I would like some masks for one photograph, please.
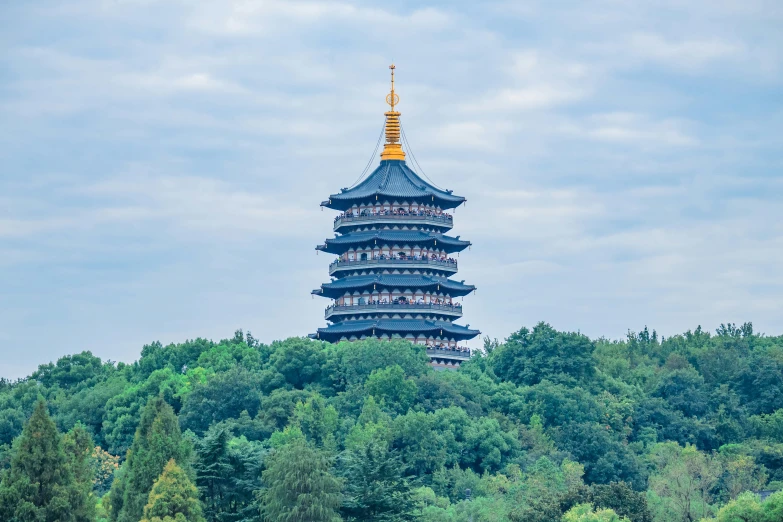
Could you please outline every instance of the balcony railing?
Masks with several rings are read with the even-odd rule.
[[[459,303],[451,304],[423,303],[374,303],[370,304],[346,305],[331,305],[325,309],[325,317],[327,319],[333,315],[341,312],[346,313],[359,313],[363,312],[388,311],[419,312],[434,311],[458,317],[462,315],[462,307]]]
[[[338,259],[332,262],[329,266],[329,272],[331,276],[337,269],[347,268],[383,265],[406,266],[428,266],[447,269],[457,271],[457,260],[452,258],[442,259],[436,259],[421,257],[412,257],[400,258],[387,256],[385,257],[349,260]]]
[[[435,348],[427,346],[426,351],[427,355],[432,358],[457,359],[462,361],[470,359],[471,355],[471,351],[467,349]]]
[[[443,213],[438,214],[430,212],[403,212],[383,211],[374,213],[369,212],[361,214],[355,215],[351,213],[346,213],[336,216],[334,220],[334,227],[336,228],[343,224],[359,223],[378,220],[379,218],[406,221],[433,222],[445,225],[451,225],[454,217],[449,214]]]

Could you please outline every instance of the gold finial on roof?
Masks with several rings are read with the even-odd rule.
[[[395,110],[395,106],[399,103],[399,96],[395,93],[394,86],[394,73],[396,66],[393,64],[389,66],[391,73],[391,91],[386,97],[386,101],[390,106],[392,110],[385,112],[386,120],[385,131],[386,141],[381,156],[381,160],[404,160],[405,156],[400,143],[400,122],[399,118],[401,113]]]

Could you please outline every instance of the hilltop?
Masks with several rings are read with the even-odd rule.
[[[5,478],[0,493],[9,488],[12,463],[18,461],[24,426],[41,398],[59,433],[86,432],[92,439],[93,498],[98,502],[97,517],[124,521],[139,468],[139,447],[160,457],[137,494],[142,509],[156,479],[155,499],[165,495],[165,485],[193,481],[192,507],[210,521],[277,520],[293,501],[284,485],[292,461],[303,464],[296,472],[319,477],[314,495],[324,520],[339,516],[346,520],[501,520],[524,521],[587,520],[676,521],[718,516],[739,508],[763,514],[783,507],[783,492],[763,503],[748,492],[783,490],[783,337],[757,335],[751,325],[721,325],[714,335],[700,328],[664,339],[646,328],[621,340],[595,339],[542,324],[521,329],[502,342],[486,339],[484,350],[456,371],[434,372],[422,347],[403,341],[329,344],[298,337],[265,345],[241,331],[219,342],[197,339],[164,346],[156,342],[143,347],[140,358],[132,364],[106,362],[85,351],[41,366],[27,379],[0,382],[0,460]],[[158,443],[149,442],[156,422],[163,426]]]

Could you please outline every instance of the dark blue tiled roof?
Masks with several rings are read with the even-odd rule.
[[[370,335],[380,336],[384,334],[399,334],[403,336],[408,333],[415,334],[423,334],[427,336],[448,337],[458,340],[465,340],[473,338],[480,334],[480,330],[472,330],[464,326],[448,322],[433,321],[418,319],[378,319],[369,320],[343,321],[318,330],[314,337],[331,342],[337,341],[343,337]]]
[[[379,166],[363,181],[353,188],[343,189],[340,193],[331,195],[328,201],[324,201],[321,205],[332,209],[344,210],[356,203],[372,201],[379,200],[430,202],[439,206],[444,209],[449,209],[457,207],[465,201],[464,197],[455,196],[449,191],[440,190],[422,179],[401,160],[383,160]]]
[[[325,245],[318,245],[315,249],[341,255],[350,248],[368,245],[383,244],[409,244],[426,245],[439,248],[449,253],[461,251],[471,245],[470,241],[461,240],[457,238],[438,233],[419,230],[403,230],[382,229],[357,232],[353,232],[341,235],[334,238],[326,239]]]
[[[350,276],[328,283],[323,284],[320,289],[314,290],[312,294],[333,298],[344,295],[346,290],[354,289],[358,290],[374,286],[379,290],[383,288],[388,289],[417,289],[438,291],[438,287],[452,297],[464,296],[475,290],[475,286],[466,284],[448,279],[432,276],[413,274],[375,274],[362,276]]]

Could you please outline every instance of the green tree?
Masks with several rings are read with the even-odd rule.
[[[763,503],[759,501],[758,495],[750,492],[746,492],[742,494],[722,507],[712,519],[706,519],[702,522],[780,522],[783,518],[783,491],[779,491],[766,499]]]
[[[425,374],[431,371],[424,346],[413,344],[405,340],[382,341],[375,339],[356,342],[342,342],[335,346],[331,346],[327,352],[327,361],[328,377],[336,391],[341,391],[350,385],[364,383],[373,371],[396,365],[400,365],[406,376],[413,377]]]
[[[179,416],[182,429],[189,429],[201,436],[213,424],[224,420],[239,417],[242,411],[247,411],[252,418],[258,413],[261,401],[259,387],[255,376],[242,367],[233,367],[226,371],[209,377],[206,383],[195,385],[185,400]]]
[[[595,510],[591,504],[581,504],[572,508],[563,515],[562,522],[628,522],[627,518],[621,517],[611,509],[601,509]]]
[[[415,506],[412,497],[410,481],[404,474],[405,467],[399,456],[390,450],[384,441],[375,439],[359,447],[345,451],[341,456],[340,463],[341,476],[345,478],[345,485],[342,512],[346,520],[364,521],[368,520],[379,521],[394,521],[411,520]]]
[[[566,495],[574,492],[569,490],[581,487],[581,476],[583,469],[571,461],[564,461],[562,465],[558,467],[547,457],[541,457],[528,469],[524,477],[509,491],[513,507],[508,516],[514,522],[558,522],[562,516],[561,504]]]
[[[675,443],[666,443],[655,446],[652,457],[658,471],[650,477],[650,490],[657,519],[687,522],[694,522],[711,514],[713,510],[713,498],[712,491],[717,482],[721,472],[720,463],[709,455],[699,451],[692,445],[681,447]]]
[[[636,456],[628,447],[623,438],[603,425],[596,423],[583,423],[569,422],[556,431],[556,440],[560,443],[560,447],[572,454],[574,458],[585,465],[585,478],[588,483],[609,483],[613,481],[627,481],[639,489],[644,489],[644,471],[641,463]]]
[[[306,384],[316,381],[320,376],[325,360],[325,356],[322,343],[303,338],[291,338],[281,342],[274,342],[271,347],[273,351],[270,360],[271,364],[285,379],[293,388],[302,389]]]
[[[196,445],[196,459],[194,465],[196,476],[196,482],[205,505],[204,515],[207,520],[215,522],[228,522],[248,520],[254,520],[257,513],[254,494],[261,486],[261,466],[263,461],[259,443],[252,443],[243,438],[231,440],[227,429],[214,425]]]
[[[652,514],[649,509],[645,495],[635,491],[625,482],[613,482],[607,485],[601,484],[595,484],[590,488],[589,495],[590,502],[597,508],[606,508],[614,510],[617,514],[630,520],[630,522],[653,522]]]
[[[763,489],[767,481],[767,476],[762,467],[756,465],[755,460],[752,456],[748,455],[731,453],[731,448],[737,445],[730,445],[722,447],[720,455],[724,472],[720,482],[726,497],[730,500],[737,498],[742,493],[748,491],[757,491]]]
[[[162,474],[155,482],[149,495],[148,501],[144,508],[142,522],[204,522],[201,505],[198,496],[198,490],[192,483],[186,473],[176,463],[172,458],[165,466]]]
[[[71,482],[70,486],[76,488],[78,494],[71,497],[69,509],[74,517],[78,520],[94,520],[96,507],[95,499],[92,493],[93,489],[95,476],[92,461],[93,442],[92,438],[83,425],[78,424],[62,437],[62,445],[67,461],[66,465],[70,468]]]
[[[169,459],[188,464],[191,451],[189,444],[182,438],[176,415],[171,408],[162,397],[155,397],[150,399],[144,410],[133,442],[124,465],[124,472],[116,478],[111,490],[111,520],[119,522],[137,522],[141,517],[151,489],[155,481],[161,474]]]
[[[263,473],[263,481],[266,487],[260,494],[261,510],[268,522],[337,522],[341,519],[337,511],[341,503],[341,482],[329,472],[329,464],[325,456],[317,450],[310,447],[300,439],[280,447],[269,456],[267,469]]]
[[[503,379],[519,384],[533,385],[545,379],[555,382],[572,383],[590,378],[594,373],[594,360],[592,356],[594,345],[587,336],[577,333],[559,332],[546,323],[541,322],[531,331],[524,327],[509,337],[506,343],[492,352],[491,359],[495,373]]]
[[[412,380],[406,378],[403,368],[398,365],[394,365],[384,369],[374,370],[365,383],[365,387],[369,395],[373,396],[377,400],[385,404],[387,408],[398,413],[406,413],[416,399],[418,392],[417,384]]]
[[[4,474],[0,487],[0,520],[11,522],[91,522],[94,518],[94,501],[91,494],[91,483],[83,476],[82,471],[87,466],[82,437],[86,433],[75,433],[65,441],[67,451],[63,449],[63,443],[54,423],[49,416],[45,402],[41,399],[36,405],[32,415],[25,425],[20,438],[16,441],[10,469]]]
[[[317,446],[333,452],[336,448],[336,443],[334,435],[338,425],[338,413],[334,407],[327,404],[324,398],[317,394],[308,398],[306,402],[300,402],[295,406],[294,417],[294,422],[310,442]]]

